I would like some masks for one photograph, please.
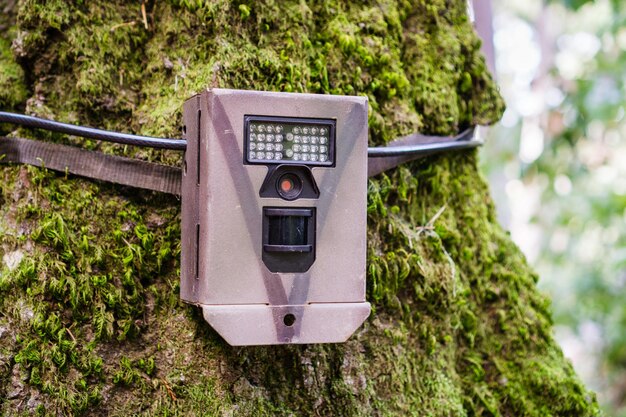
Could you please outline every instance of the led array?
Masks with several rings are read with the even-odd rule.
[[[298,161],[325,164],[332,164],[330,144],[331,125],[315,125],[267,122],[263,121],[251,121],[248,125],[248,146],[247,153],[249,162],[290,161]]]

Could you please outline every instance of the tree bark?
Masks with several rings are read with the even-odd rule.
[[[197,308],[179,302],[180,202],[174,197],[139,191],[23,166],[0,167],[0,256],[0,409],[4,415],[289,415],[588,416],[599,414],[594,395],[586,391],[551,336],[549,301],[536,290],[536,276],[496,220],[487,186],[477,168],[477,154],[470,151],[411,163],[370,180],[368,199],[368,265],[367,294],[374,313],[346,344],[231,348],[205,323]],[[414,131],[449,135],[471,125],[496,122],[504,107],[479,52],[479,42],[466,15],[466,0],[328,2],[195,0],[82,2],[0,0],[0,107],[75,123],[158,136],[180,137],[182,102],[206,86],[369,96],[370,143],[375,146]],[[175,165],[182,160],[177,152],[133,149],[0,125],[0,133],[64,143]]]

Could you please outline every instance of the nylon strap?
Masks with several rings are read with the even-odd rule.
[[[109,155],[98,152],[90,151],[75,147],[25,139],[0,137],[0,163],[22,163],[68,173],[84,177],[145,189],[178,195],[181,193],[181,168],[142,161],[135,159]]]
[[[19,138],[0,137],[0,163],[22,163],[108,182],[177,195],[181,194],[182,170],[178,167],[152,163],[130,158],[108,155],[75,147]],[[446,142],[449,150],[464,149],[478,146],[483,143],[476,137],[473,129],[453,139],[415,134],[397,139],[388,144],[389,148],[421,144],[426,145]],[[425,149],[422,153],[398,156],[368,158],[368,178],[407,162],[441,152],[441,149],[430,152]]]

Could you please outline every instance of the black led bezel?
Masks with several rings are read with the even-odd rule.
[[[335,167],[336,119],[306,118],[275,116],[244,115],[244,141],[243,158],[244,164],[251,165],[302,165],[320,167]],[[250,126],[250,122],[262,122],[286,124],[297,125],[297,124],[316,125],[329,128],[328,143],[328,161],[323,162],[317,161],[296,161],[287,159],[275,160],[252,160],[248,159]],[[287,142],[286,139],[282,143]]]

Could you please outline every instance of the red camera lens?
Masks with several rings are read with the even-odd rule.
[[[280,196],[284,199],[289,200],[293,200],[297,198],[300,194],[302,190],[302,180],[296,174],[292,173],[286,173],[278,178],[276,185],[277,191]]]

